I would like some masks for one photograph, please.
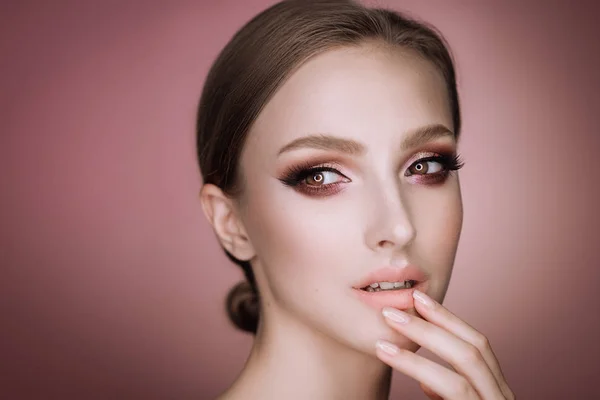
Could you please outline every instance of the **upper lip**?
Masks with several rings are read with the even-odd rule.
[[[422,282],[428,279],[427,274],[415,265],[410,264],[404,267],[385,266],[371,271],[354,285],[354,288],[361,289],[377,282],[400,282],[409,280],[413,280],[418,282]]]

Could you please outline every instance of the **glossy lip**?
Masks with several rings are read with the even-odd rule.
[[[409,265],[405,267],[398,267],[386,266],[378,269],[371,272],[353,286],[354,288],[359,289],[363,288],[377,282],[399,282],[409,280],[414,280],[420,282],[426,281],[428,277],[421,269],[413,265]]]
[[[406,309],[414,307],[413,292],[417,289],[422,292],[426,292],[429,285],[429,277],[420,269],[412,264],[402,268],[387,266],[373,271],[353,286],[353,290],[359,299],[371,307],[380,310],[385,307],[392,307],[400,309]],[[399,281],[412,280],[417,281],[413,288],[393,291],[369,292],[360,289],[376,282],[401,282]]]

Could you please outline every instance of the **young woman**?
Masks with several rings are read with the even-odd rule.
[[[440,305],[448,288],[462,224],[462,202],[457,171],[462,165],[457,150],[461,122],[453,62],[444,40],[434,29],[388,10],[368,8],[354,2],[339,0],[290,0],[273,5],[246,24],[224,48],[208,74],[200,102],[197,125],[198,158],[204,182],[201,192],[201,205],[228,257],[243,268],[247,280],[233,289],[228,298],[229,315],[239,328],[256,334],[253,349],[241,374],[220,399],[383,399],[389,396],[392,369],[417,379],[429,397],[439,399],[515,399],[484,336]],[[453,365],[451,370],[414,353],[423,346]]]

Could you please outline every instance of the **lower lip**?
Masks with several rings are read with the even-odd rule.
[[[427,281],[423,281],[418,283],[410,289],[405,289],[373,292],[369,292],[359,289],[352,289],[361,300],[371,307],[379,311],[386,307],[391,307],[399,309],[408,309],[414,307],[413,291],[418,290],[425,293],[427,289]]]

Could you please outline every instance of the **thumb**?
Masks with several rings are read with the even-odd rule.
[[[435,400],[443,400],[443,398],[432,390],[432,389],[422,383],[420,383],[420,386],[423,391],[430,399]]]

